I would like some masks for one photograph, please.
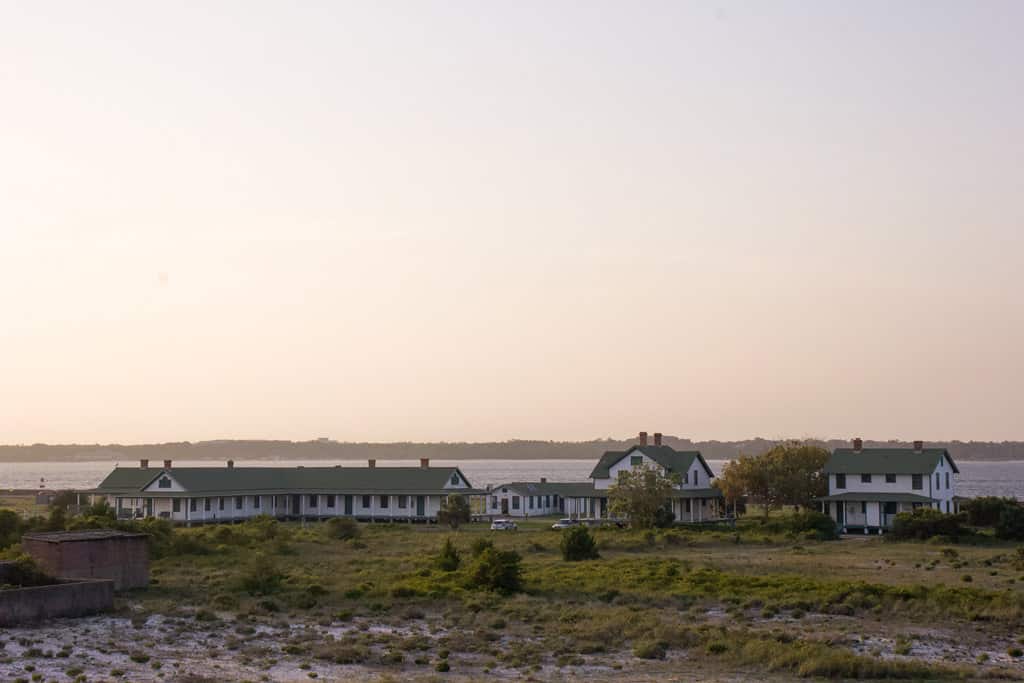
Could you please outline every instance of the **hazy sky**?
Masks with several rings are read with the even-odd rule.
[[[698,438],[765,436],[1024,439],[1024,5],[1020,2],[251,2],[0,2],[0,442],[129,442],[230,437],[362,440],[578,439],[655,430]]]

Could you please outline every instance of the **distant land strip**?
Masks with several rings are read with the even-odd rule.
[[[371,443],[341,442],[320,439],[312,441],[224,440],[128,445],[111,444],[27,445],[0,445],[0,462],[27,462],[120,461],[126,464],[133,460],[150,459],[155,466],[164,459],[225,461],[230,460],[305,460],[350,461],[373,459],[382,460],[415,460],[421,458],[444,460],[472,459],[491,460],[564,459],[593,460],[606,450],[621,450],[635,443],[635,439],[604,439],[574,442],[515,440],[501,442]],[[979,460],[997,461],[1024,460],[1024,442],[951,441],[939,442],[927,441],[928,447],[946,447],[955,459],[964,461]],[[678,450],[699,450],[709,460],[728,460],[743,454],[762,453],[781,441],[761,438],[736,441],[692,441],[685,438],[666,436],[664,441]],[[910,442],[864,440],[865,447],[910,446]],[[849,445],[847,440],[811,440],[830,449]]]

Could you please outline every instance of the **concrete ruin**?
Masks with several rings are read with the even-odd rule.
[[[23,535],[21,543],[23,550],[30,555],[44,572],[59,579],[110,579],[115,591],[148,586],[149,580],[149,560],[146,534],[103,529],[59,532],[31,533]]]

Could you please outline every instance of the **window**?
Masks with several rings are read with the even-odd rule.
[[[372,497],[368,495],[362,495],[362,506],[365,510],[371,508],[372,502]]]
[[[491,507],[493,508],[497,508],[498,506],[498,497],[492,495],[491,498]]]
[[[867,507],[866,502],[862,502],[861,505],[861,513],[866,516],[867,511]]]
[[[630,466],[635,467],[639,466],[643,464],[643,455],[635,455],[630,457]]]
[[[950,473],[947,471],[945,474],[945,485],[946,489],[950,489]]]
[[[179,513],[181,510],[181,500],[177,498],[172,500],[172,511],[175,513]]]
[[[257,496],[259,495],[253,497],[253,507],[256,509],[260,509],[261,505],[261,496]]]
[[[687,498],[686,500],[685,498],[685,511],[687,512],[691,512],[691,500]]]
[[[549,507],[551,506],[550,499],[550,495],[545,495],[545,507]]]
[[[204,511],[208,512],[211,511],[211,501],[209,498],[205,498],[204,501]]]
[[[380,503],[380,508],[389,508],[389,496],[385,495],[381,495],[379,503]]]
[[[171,488],[172,484],[171,480],[166,476],[158,479],[158,488]]]
[[[885,478],[886,483],[896,483],[896,475],[894,474],[887,474],[886,473]]]
[[[528,508],[532,510],[533,508],[534,510],[534,496],[530,495],[528,501]]]
[[[198,503],[197,499],[193,498],[189,500],[189,508],[190,512],[196,512],[197,510],[197,503]]]
[[[699,481],[699,474],[698,470],[695,469],[693,472],[693,477],[692,481],[694,486],[698,485]]]
[[[397,498],[398,502],[398,508],[403,509],[407,508],[407,496],[403,495],[399,495]]]
[[[846,489],[846,478],[845,474],[840,473],[835,475],[835,489]]]
[[[923,486],[922,474],[912,474],[912,490],[922,490]]]
[[[314,508],[318,507],[318,496],[313,494],[308,496],[308,505],[310,508]]]
[[[518,510],[520,507],[520,497],[518,496],[512,496],[511,501],[512,499],[512,509],[514,509]]]
[[[950,502],[947,500],[945,504],[946,506],[946,512],[947,514],[950,513]]]
[[[457,472],[452,474],[450,481],[451,485],[459,485],[460,483],[460,479],[458,474]]]
[[[224,498],[222,497],[218,499],[218,507],[219,511],[223,511],[225,509]]]
[[[864,483],[871,483],[872,481],[872,475],[870,474],[861,474],[861,482]]]
[[[326,495],[326,508],[335,508],[335,501],[336,495]]]
[[[243,502],[244,500],[242,496],[236,496],[235,499],[235,507],[238,511],[239,510],[243,509]]]
[[[939,473],[935,473],[935,486],[936,490],[940,489],[940,477]]]

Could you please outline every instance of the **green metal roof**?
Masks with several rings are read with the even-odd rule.
[[[592,482],[512,482],[493,487],[491,493],[504,488],[508,488],[529,495],[544,495],[548,494],[557,495],[565,498],[580,497],[604,497],[608,494],[603,490],[597,490]]]
[[[689,471],[695,461],[699,461],[710,480],[715,476],[699,451],[677,451],[669,446],[644,446],[636,445],[624,451],[609,451],[605,452],[589,476],[593,479],[606,479],[610,477],[609,468],[624,457],[635,451],[639,451],[663,467],[670,473],[677,473],[681,475]]]
[[[928,448],[917,451],[912,448],[865,448],[858,452],[850,448],[834,449],[824,468],[825,473],[868,474],[931,474],[942,458],[946,458],[954,472],[959,473],[959,469],[945,448]]]
[[[123,494],[137,494],[165,473],[186,490],[183,494],[160,489],[159,495],[176,496],[195,494],[208,495],[240,495],[246,493],[274,494],[285,493],[347,492],[356,493],[452,493],[473,494],[481,492],[471,489],[445,489],[455,471],[468,486],[469,482],[457,467],[430,468],[412,467],[356,467],[185,467],[166,470],[161,469],[117,468],[94,490],[98,493]]]
[[[815,499],[821,501],[848,502],[903,502],[930,503],[935,500],[921,495],[906,493],[844,492],[844,493],[827,496]]]

